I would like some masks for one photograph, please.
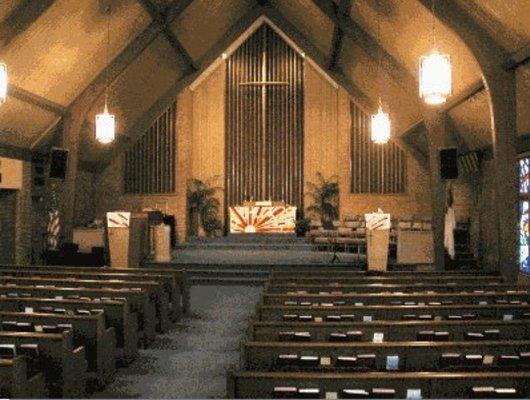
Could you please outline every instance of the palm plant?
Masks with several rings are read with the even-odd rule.
[[[313,204],[306,208],[309,213],[317,216],[321,219],[322,223],[325,227],[331,226],[333,220],[338,219],[339,213],[338,209],[339,197],[339,188],[336,175],[332,176],[326,180],[320,172],[316,172],[317,183],[308,182],[306,184],[309,190],[306,194],[313,199]]]
[[[190,219],[189,230],[189,235],[196,236],[201,229],[209,235],[210,235],[216,230],[221,228],[221,224],[219,217],[220,202],[215,196],[217,191],[223,190],[223,188],[218,186],[214,186],[214,182],[220,177],[215,176],[205,181],[198,179],[191,179],[188,181],[187,200]]]

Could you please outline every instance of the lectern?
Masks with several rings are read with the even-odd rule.
[[[137,268],[140,264],[140,262],[147,253],[147,213],[117,212],[107,212],[107,228],[111,267],[116,268]]]
[[[387,271],[389,245],[389,236],[391,224],[390,218],[390,214],[386,214],[379,211],[375,213],[365,214],[367,238],[367,248],[368,270],[371,271]]]

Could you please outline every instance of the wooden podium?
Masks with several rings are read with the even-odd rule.
[[[107,227],[109,248],[111,267],[116,268],[138,268],[142,259],[146,256],[148,249],[147,226],[147,213],[115,212],[107,212]]]
[[[367,251],[368,271],[387,271],[389,247],[390,219],[390,214],[379,213],[365,214],[367,234]]]
[[[154,262],[167,262],[171,261],[171,254],[170,231],[170,226],[162,224],[160,224],[153,227],[154,245]]]

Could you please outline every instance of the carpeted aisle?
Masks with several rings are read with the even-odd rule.
[[[119,369],[115,381],[93,396],[98,398],[225,398],[227,366],[237,363],[239,342],[247,325],[247,320],[252,313],[262,288],[241,286],[197,286],[192,288],[191,299],[193,316],[183,320],[166,334],[158,336],[154,344],[148,349],[142,349],[137,360],[126,368]]]

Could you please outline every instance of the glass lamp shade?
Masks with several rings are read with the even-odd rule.
[[[105,106],[104,112],[96,116],[96,140],[103,144],[108,144],[113,142],[115,138],[115,115],[109,114],[108,109],[106,104]]]
[[[436,51],[430,53],[420,57],[419,74],[419,95],[428,105],[438,105],[444,103],[452,92],[452,72],[450,56],[447,54],[442,54]]]
[[[391,126],[389,114],[384,112],[380,106],[377,113],[371,116],[371,139],[374,143],[383,144],[387,143],[390,138],[390,134]]]
[[[8,83],[8,78],[7,65],[3,63],[0,63],[0,104],[4,103],[7,99]]]

